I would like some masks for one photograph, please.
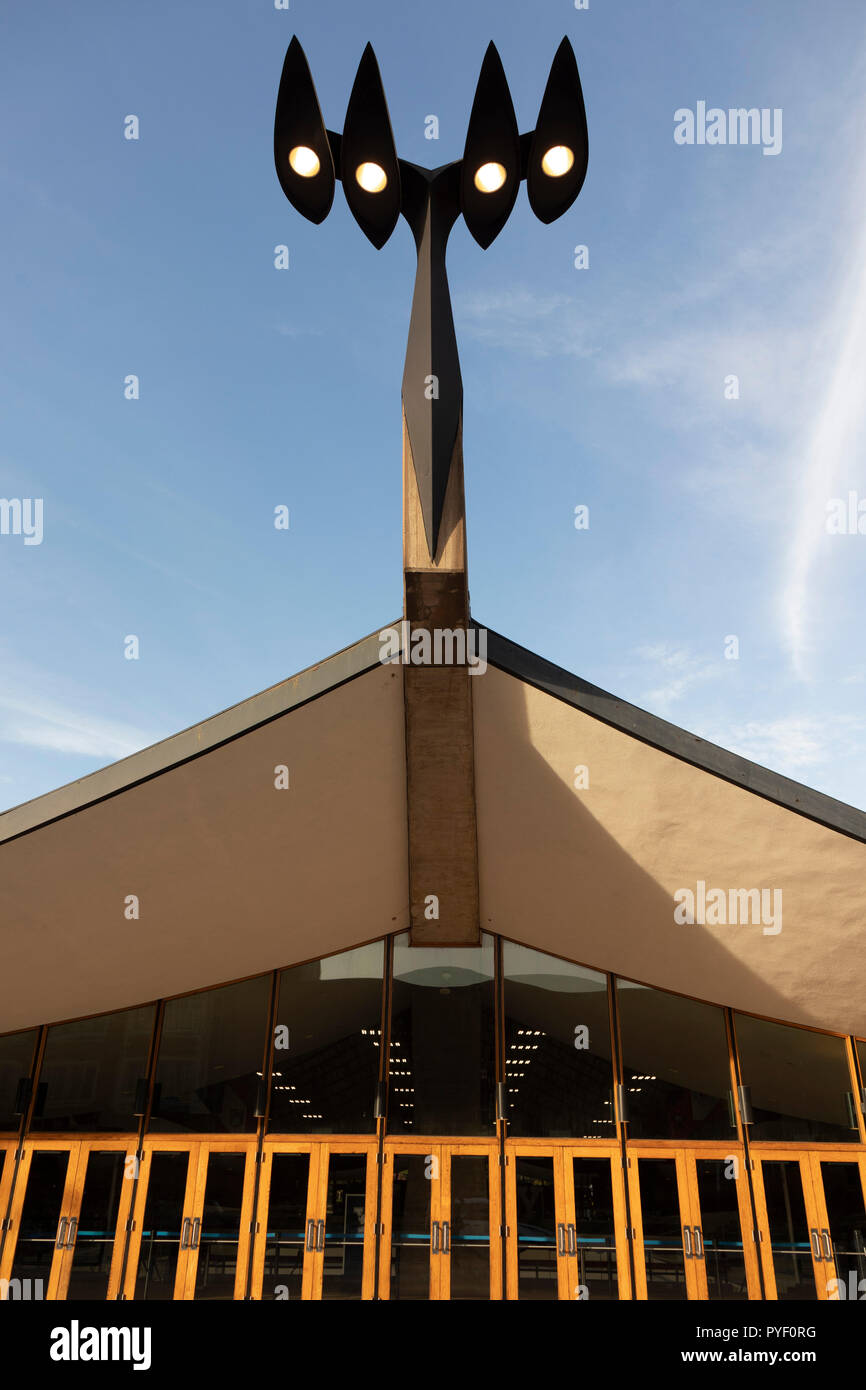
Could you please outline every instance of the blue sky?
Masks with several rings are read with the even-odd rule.
[[[522,130],[532,129],[552,56],[564,33],[576,49],[590,122],[590,168],[582,196],[561,222],[542,227],[521,194],[507,227],[485,253],[457,226],[448,261],[462,366],[471,601],[474,617],[623,698],[842,800],[866,807],[866,535],[828,535],[827,500],[866,495],[866,13],[860,0],[731,0],[723,6],[684,0],[592,0],[585,12],[566,0],[417,4],[258,0],[69,6],[53,0],[6,16],[0,173],[3,196],[0,497],[44,499],[43,543],[0,534],[0,807],[25,801],[203,719],[385,625],[401,611],[400,387],[415,256],[405,222],[378,253],[354,224],[340,192],[324,225],[309,225],[284,201],[272,165],[273,108],[285,48],[296,31],[307,51],[327,125],[340,130],[357,63],[368,38],[378,55],[400,155],[432,166],[460,156],[481,59],[490,38],[499,46]],[[698,105],[782,109],[782,152],[768,158],[759,146],[676,145],[674,111]],[[273,529],[276,505],[290,507],[290,531]],[[140,117],[140,140],[122,138],[126,115]],[[124,399],[124,377],[140,376],[140,400]],[[290,269],[274,269],[274,246],[289,245]],[[589,530],[573,528],[576,505],[590,506]],[[589,246],[589,269],[574,269],[575,245]],[[439,142],[423,138],[428,114],[440,120]],[[139,637],[140,659],[124,659],[126,635]],[[739,400],[725,399],[725,377],[739,377]],[[734,635],[740,658],[725,659],[725,638]]]

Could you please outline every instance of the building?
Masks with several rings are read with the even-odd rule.
[[[404,606],[402,618],[306,671],[162,743],[0,816],[0,1295],[11,1298],[129,1299],[826,1300],[866,1293],[866,853],[866,815],[713,746],[598,689],[473,622],[468,609],[459,376],[441,247],[418,215],[419,275],[404,385]],[[444,355],[442,413],[421,388]]]
[[[465,665],[412,665],[376,633],[301,674],[152,748],[0,816],[0,1210],[4,1216],[0,1275],[11,1298],[40,1287],[47,1298],[827,1298],[865,1278],[865,815],[714,747],[587,684],[490,631],[481,663],[484,636],[470,623]],[[407,606],[438,579],[412,552],[417,503],[406,466]],[[415,629],[390,625],[411,657]],[[446,579],[463,584],[462,555]],[[445,533],[462,536],[462,511]]]

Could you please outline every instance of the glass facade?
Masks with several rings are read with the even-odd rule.
[[[0,1132],[17,1132],[22,1117],[16,1106],[24,1103],[23,1091],[30,1078],[35,1059],[38,1030],[32,1030],[0,1036]]]
[[[729,1138],[735,1129],[730,1110],[731,1076],[723,1009],[620,979],[617,991],[630,1135],[634,1138],[700,1140]]]
[[[135,1111],[138,1083],[146,1080],[149,1048],[156,1014],[155,1005],[49,1027],[31,1126],[33,1131],[64,1132],[128,1131],[136,1127]]]
[[[375,1126],[373,1112],[380,1065],[382,1034],[382,994],[384,974],[384,943],[375,943],[280,972],[269,1113],[269,1131],[281,1133],[373,1133]]]
[[[389,1087],[389,1114],[395,1131],[410,1134],[486,1135],[495,1133],[494,938],[485,935],[479,948],[412,948],[406,934],[395,940],[388,1065]]]
[[[0,1037],[0,1295],[99,1300],[490,1300],[830,1299],[839,1281],[866,1279],[866,1134],[860,1096],[864,1041],[847,1039],[756,1018],[625,980],[486,934],[475,949],[414,948],[402,934],[311,962],[165,1002]],[[744,1093],[734,1106],[736,1067]]]
[[[516,1136],[611,1138],[615,1134],[612,1104],[612,1076],[607,978],[602,974],[507,941],[503,945],[505,1075],[510,1132]]]
[[[263,1070],[271,976],[262,976],[235,984],[166,1002],[157,1061],[149,1128],[162,1132],[240,1132],[254,1130],[256,1107]]]
[[[750,1086],[754,1121],[750,1128],[751,1139],[781,1142],[859,1142],[856,1102],[843,1039],[735,1013],[734,1017],[743,1084]]]

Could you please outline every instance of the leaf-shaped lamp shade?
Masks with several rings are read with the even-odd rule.
[[[588,135],[585,109],[576,59],[569,40],[564,38],[553,60],[530,147],[527,171],[527,188],[530,204],[537,217],[544,223],[551,223],[564,213],[576,199],[583,185],[588,165]]]
[[[333,202],[335,179],[333,159],[310,70],[303,50],[297,38],[293,37],[285,57],[278,93],[274,129],[274,153],[277,175],[284,193],[295,209],[314,223],[321,223],[327,215]]]
[[[495,46],[491,42],[485,54],[470,116],[461,170],[461,203],[464,220],[471,234],[481,247],[486,249],[504,226],[515,202],[520,180],[520,148],[518,127],[510,93],[502,64]]]
[[[399,216],[401,203],[400,171],[381,76],[372,46],[368,43],[362,56],[349,100],[341,143],[341,179],[350,210],[367,237],[378,248],[384,246],[393,231]]]

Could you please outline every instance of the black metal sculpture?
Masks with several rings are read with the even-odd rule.
[[[296,210],[315,223],[323,221],[332,205],[336,178],[341,180],[350,210],[364,233],[378,249],[388,241],[401,212],[413,231],[418,260],[402,389],[403,403],[429,553],[435,560],[443,508],[462,409],[462,385],[446,270],[446,250],[449,233],[461,212],[472,237],[486,250],[504,226],[516,201],[520,181],[526,178],[530,205],[541,221],[551,223],[568,209],[581,191],[588,163],[588,139],[585,110],[576,60],[570,42],[564,37],[552,63],[535,130],[520,136],[505,74],[495,45],[488,45],[475,94],[462,159],[431,170],[398,158],[378,66],[371,44],[365,48],[352,89],[342,135],[325,128],[306,57],[296,36],[287,49],[277,100],[274,139],[275,168],[284,193]]]

